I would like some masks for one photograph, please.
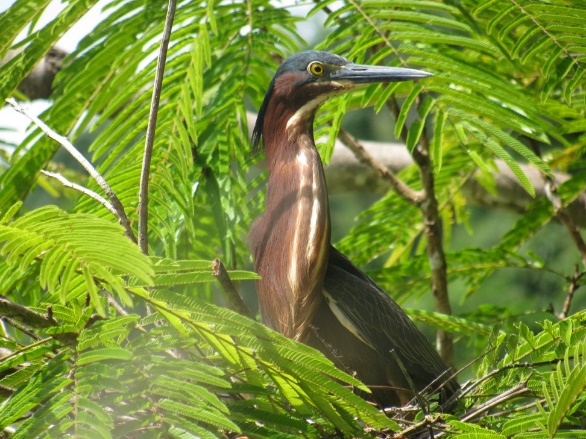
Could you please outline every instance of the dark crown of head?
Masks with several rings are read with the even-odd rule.
[[[258,148],[262,135],[263,126],[266,113],[274,88],[275,81],[281,74],[290,72],[307,73],[307,66],[314,61],[319,61],[325,64],[343,66],[350,63],[350,61],[340,56],[328,52],[311,50],[298,53],[290,57],[285,61],[281,65],[278,69],[271,82],[268,89],[263,102],[259,110],[252,136],[252,143],[255,150]]]

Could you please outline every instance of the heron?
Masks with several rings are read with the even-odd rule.
[[[355,376],[371,389],[368,398],[381,407],[402,406],[410,402],[415,394],[433,383],[443,382],[443,398],[456,392],[459,386],[436,351],[399,305],[372,280],[331,244],[328,195],[322,162],[314,143],[313,124],[316,111],[328,98],[349,92],[367,84],[413,80],[432,76],[426,72],[413,69],[356,64],[338,55],[321,51],[305,51],[289,57],[278,69],[269,86],[259,112],[252,136],[254,148],[263,142],[268,169],[265,212],[253,224],[249,237],[255,270],[262,278],[256,282],[262,320],[281,334],[318,349],[339,368]]]

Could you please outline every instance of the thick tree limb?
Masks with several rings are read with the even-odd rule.
[[[4,297],[0,296],[0,317],[7,317],[13,319],[30,327],[38,329],[44,329],[59,325],[52,317],[41,314],[26,307],[13,302]]]

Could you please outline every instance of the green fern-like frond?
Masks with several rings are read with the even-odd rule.
[[[586,14],[583,8],[564,1],[542,2],[521,1],[512,3],[500,1],[486,1],[477,3],[474,15],[479,22],[486,26],[487,34],[505,48],[511,58],[517,60],[521,66],[538,70],[543,75],[542,96],[547,97],[558,87],[561,91],[561,96],[571,105],[573,95],[578,96],[585,83],[584,74],[586,70],[586,48],[584,44],[586,36],[582,24],[586,18]]]
[[[96,291],[96,279],[119,295],[126,304],[130,303],[121,274],[131,275],[141,279],[150,286],[152,272],[148,259],[140,253],[137,247],[124,236],[122,227],[112,222],[106,221],[89,214],[68,214],[52,205],[34,210],[11,222],[0,225],[0,239],[3,243],[1,252],[9,266],[23,274],[28,272],[30,266],[38,264],[40,285],[52,294],[58,291],[63,302],[68,296],[70,286],[80,277],[84,276],[87,290],[91,293]],[[101,301],[96,294],[92,294],[95,307],[103,312]]]

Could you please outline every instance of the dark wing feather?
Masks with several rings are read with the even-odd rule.
[[[390,353],[394,348],[407,370],[418,386],[425,386],[444,373],[448,368],[426,338],[405,313],[378,285],[335,248],[331,247],[327,271],[324,286],[330,307],[340,322],[363,341],[390,361],[394,362]]]

